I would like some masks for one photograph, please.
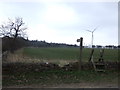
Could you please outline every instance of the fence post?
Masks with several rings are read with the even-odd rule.
[[[81,70],[82,68],[81,69],[82,65],[82,54],[83,42],[83,38],[82,37],[79,39],[77,39],[77,42],[80,42],[80,60],[78,62],[78,69]]]
[[[105,61],[103,59],[104,49],[103,49],[101,50],[100,51],[100,56],[99,61],[103,61],[101,62]]]

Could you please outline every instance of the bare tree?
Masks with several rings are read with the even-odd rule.
[[[0,36],[3,37],[7,37],[12,38],[11,48],[11,52],[14,52],[16,45],[16,38],[19,37],[25,37],[26,34],[25,31],[27,29],[24,25],[26,24],[23,22],[23,19],[19,17],[15,18],[14,20],[10,19],[8,19],[8,22],[1,25],[0,28]]]
[[[26,23],[24,23],[22,18],[18,17],[16,18],[15,19],[15,20],[8,19],[8,22],[1,25],[0,28],[0,36],[5,37],[6,36],[10,37],[17,38],[18,36],[23,37],[26,35],[25,32],[26,28],[27,29],[24,25]]]

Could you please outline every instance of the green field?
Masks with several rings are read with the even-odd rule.
[[[17,63],[3,63],[3,87],[19,87],[19,85],[22,87],[26,86],[26,87],[30,86],[39,88],[40,87],[45,87],[49,86],[51,87],[55,85],[55,87],[60,85],[64,85],[63,87],[65,87],[65,85],[63,84],[67,84],[72,87],[75,87],[68,84],[71,84],[76,85],[77,83],[80,84],[84,84],[83,87],[87,87],[85,86],[87,83],[90,88],[92,84],[92,87],[100,87],[104,85],[106,87],[113,87],[118,85],[118,77],[119,75],[117,70],[108,70],[105,72],[96,72],[93,70],[87,70],[77,71],[79,70],[68,71],[60,69],[54,70],[50,70],[40,71],[37,69],[39,71],[36,71],[36,67],[38,63],[33,63],[33,62],[48,61],[53,61],[54,63],[58,62],[57,64],[61,65],[62,66],[70,62],[74,61],[79,60],[79,48],[23,48],[23,49],[16,51],[16,53],[12,55],[13,54],[10,54],[11,60],[15,61]],[[118,50],[116,49],[105,49],[104,54],[104,60],[107,61],[113,61],[113,62],[118,60]],[[83,61],[86,62],[88,61],[90,55],[91,49],[85,48],[83,50]],[[99,50],[101,49],[95,49],[94,56],[94,60],[98,60],[98,59],[100,55]],[[30,69],[28,68],[33,67]],[[30,65],[28,64],[31,63]],[[18,53],[18,57],[17,55]]]
[[[71,60],[69,61],[79,60],[79,48],[24,48],[23,50],[23,54],[27,56],[32,58],[36,58],[44,60]],[[104,50],[104,54],[103,56],[105,61],[118,61],[118,50],[116,49],[106,49]],[[83,53],[82,60],[85,62],[87,62],[90,56],[91,50],[90,48],[85,48],[83,49]],[[94,61],[97,61],[99,59],[100,55],[100,49],[95,49],[94,54]]]

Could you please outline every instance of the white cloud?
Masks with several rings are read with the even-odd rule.
[[[76,18],[76,14],[72,8],[65,5],[66,4],[61,4],[55,3],[53,4],[46,4],[46,11],[45,9],[43,18],[44,22],[51,25],[51,24],[55,24],[56,26],[56,23],[58,27],[59,26],[62,25],[60,26],[64,25],[69,24],[67,25],[75,23],[77,19]]]
[[[56,34],[57,34],[56,30],[51,29],[44,24],[39,24],[35,26],[34,26],[31,28],[29,28],[29,33],[28,31],[29,39],[34,40],[32,39],[37,40],[35,39],[40,40],[45,40],[49,41],[47,40],[51,41],[55,39],[56,39]]]

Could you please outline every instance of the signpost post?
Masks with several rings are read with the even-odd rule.
[[[81,70],[82,62],[82,54],[83,42],[83,38],[82,37],[79,39],[77,39],[77,42],[80,42],[80,60],[78,62],[78,69]]]

